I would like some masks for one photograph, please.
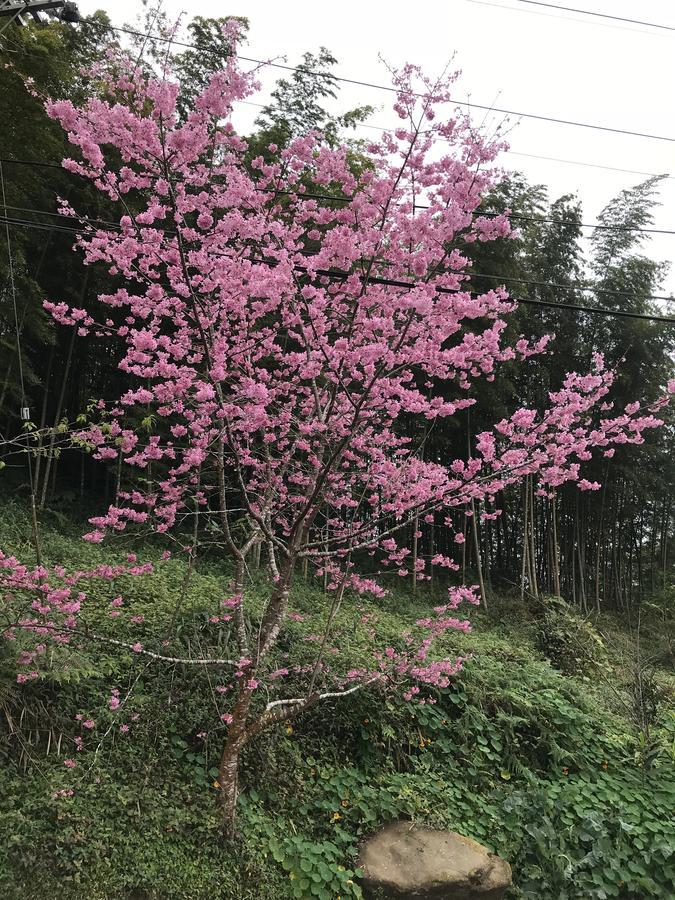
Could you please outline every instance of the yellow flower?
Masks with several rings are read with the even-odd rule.
[[[213,787],[217,789],[220,789],[221,785],[220,785],[219,781],[215,780],[213,782]]]
[[[293,727],[290,725],[288,725],[285,730],[286,730],[286,734],[290,734],[289,735],[293,733]]]
[[[348,808],[349,806],[349,802],[347,799],[343,799],[341,802],[341,806],[344,808]]]
[[[336,811],[333,815],[331,821],[335,821],[333,822],[340,820],[342,817],[340,813]]]

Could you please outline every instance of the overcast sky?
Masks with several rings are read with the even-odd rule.
[[[675,113],[672,98],[675,70],[675,32],[609,22],[575,13],[556,12],[512,0],[389,0],[318,2],[314,0],[191,0],[164,0],[163,7],[171,19],[182,13],[206,16],[240,15],[248,17],[251,25],[245,55],[262,59],[285,56],[290,64],[298,63],[302,53],[326,45],[338,59],[335,75],[386,85],[388,76],[380,56],[395,66],[408,61],[421,64],[430,75],[437,75],[454,55],[455,67],[463,71],[455,93],[457,99],[513,110],[675,138]],[[675,143],[512,117],[511,150],[503,159],[504,166],[523,171],[530,181],[547,185],[552,199],[564,193],[577,193],[583,204],[585,222],[592,222],[607,201],[621,189],[640,182],[646,173],[675,173]],[[675,26],[675,4],[667,0],[550,0],[555,3]],[[386,127],[395,123],[390,95],[379,90],[342,84],[339,109],[370,103],[377,108],[369,122]],[[135,0],[77,0],[83,14],[103,7],[116,25],[134,22],[140,4]],[[655,227],[675,230],[675,177],[662,182],[661,207],[656,214]],[[657,236],[644,248],[652,257],[670,262],[675,259],[675,235]],[[251,126],[257,110],[240,106],[234,123],[244,134]],[[262,103],[281,71],[273,69],[263,76]],[[675,271],[664,281],[664,292],[675,292]],[[475,110],[477,122],[484,114]]]

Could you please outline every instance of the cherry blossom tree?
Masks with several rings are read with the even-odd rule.
[[[368,165],[355,168],[349,146],[329,145],[317,131],[294,139],[269,162],[247,158],[247,143],[232,128],[232,108],[256,90],[255,73],[242,71],[235,54],[214,74],[185,119],[176,114],[180,88],[168,72],[148,75],[124,57],[112,54],[96,74],[101,89],[78,108],[66,99],[47,103],[48,114],[63,126],[77,152],[63,166],[89,180],[120,210],[115,227],[80,218],[86,230],[79,241],[86,265],[105,265],[120,287],[98,299],[110,312],[98,322],[90,310],[45,303],[56,321],[105,338],[114,334],[125,349],[118,362],[130,385],[123,395],[99,400],[95,420],[80,433],[101,460],[117,460],[145,477],[92,522],[91,542],[132,526],[172,535],[199,510],[210,522],[209,541],[232,566],[232,586],[214,620],[233,631],[231,658],[180,659],[136,642],[131,649],[153,661],[217,666],[231,686],[221,718],[226,728],[219,776],[224,831],[233,834],[241,751],[258,733],[324,702],[362,690],[400,690],[409,701],[430,700],[429,687],[446,686],[463,661],[437,652],[433,643],[450,629],[468,630],[469,623],[453,615],[460,603],[480,600],[476,588],[450,587],[447,602],[410,626],[396,647],[379,647],[373,634],[372,663],[356,671],[327,656],[335,617],[346,591],[386,596],[382,580],[360,569],[361,560],[376,559],[380,571],[428,579],[428,561],[412,558],[404,536],[419,519],[454,524],[459,545],[471,506],[527,476],[536,476],[543,492],[571,480],[590,490],[579,469],[595,447],[609,456],[617,443],[641,443],[643,430],[660,425],[657,415],[666,398],[643,412],[639,403],[614,411],[607,399],[614,377],[598,355],[589,374],[569,374],[544,410],[520,409],[479,436],[468,459],[425,460],[400,423],[414,415],[425,428],[471,407],[474,382],[497,378],[501,364],[547,351],[548,340],[507,339],[508,314],[516,307],[503,288],[477,294],[469,286],[467,249],[472,242],[509,239],[508,216],[481,217],[480,198],[499,176],[495,163],[503,143],[480,133],[450,102],[455,75],[431,81],[412,64],[392,74],[398,127],[367,146]],[[310,567],[326,584],[324,623],[313,664],[293,671],[305,686],[299,696],[289,696],[275,649],[289,622],[289,593],[299,564]],[[51,633],[68,642],[85,596],[74,603],[53,583],[66,573],[31,572],[6,557],[0,567],[3,589],[52,597],[5,632],[29,631],[42,643]],[[252,609],[247,596],[246,560],[263,550],[270,586],[262,613]],[[438,554],[430,564],[455,570],[454,559]],[[136,428],[139,418],[154,422],[154,432]],[[196,526],[189,556],[197,554],[200,536]],[[226,36],[236,44],[234,23]]]

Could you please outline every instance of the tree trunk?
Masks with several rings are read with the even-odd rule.
[[[418,550],[418,536],[419,520],[417,515],[413,518],[412,526],[413,530],[412,535],[412,563],[411,588],[413,595],[416,594],[417,588],[417,572]]]
[[[552,526],[553,558],[553,580],[555,596],[561,597],[560,578],[560,560],[557,527],[557,511],[556,496],[554,495],[551,502]]]
[[[40,498],[39,505],[40,510],[44,510],[47,500],[48,487],[56,437],[56,429],[59,424],[61,417],[71,364],[77,330],[73,327],[65,365],[62,377],[62,383],[54,418],[54,429],[50,436],[49,444],[45,461],[45,467]],[[84,294],[84,289],[83,287],[82,297]]]
[[[527,477],[524,482],[523,497],[524,497],[523,506],[523,528],[522,551],[522,559],[520,589],[520,597],[521,603],[524,602],[526,578],[528,567],[528,540],[527,536],[528,528],[528,494]]]
[[[535,522],[534,489],[533,476],[528,476],[526,483],[526,492],[529,485],[529,539],[530,543],[529,550],[530,575],[531,583],[530,590],[536,600],[539,600],[538,580],[537,578],[536,565]]]
[[[238,792],[239,760],[242,747],[241,743],[228,737],[224,748],[219,767],[220,805],[223,836],[228,840],[232,840],[236,834],[236,827]]]
[[[477,508],[473,497],[471,501],[472,521],[472,530],[476,560],[477,572],[483,607],[487,613],[488,608],[487,597],[484,580],[483,573],[480,544],[478,531],[477,516]]]
[[[248,685],[249,674],[239,678],[237,700],[232,711],[232,719],[230,723],[219,766],[220,804],[222,829],[224,837],[228,840],[234,838],[236,831],[237,804],[239,785],[239,765],[241,752],[247,740],[247,721],[253,692]]]

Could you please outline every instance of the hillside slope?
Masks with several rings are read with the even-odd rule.
[[[641,632],[642,663],[636,688],[635,634],[613,619],[591,626],[565,607],[551,603],[526,606],[504,596],[474,618],[474,631],[445,639],[447,648],[470,657],[450,688],[436,691],[436,704],[417,705],[380,694],[357,694],[262,736],[246,755],[237,843],[224,846],[219,838],[214,777],[224,727],[217,718],[217,675],[184,667],[158,667],[132,654],[91,642],[75,654],[53,655],[43,678],[23,686],[16,683],[16,648],[9,642],[0,643],[0,889],[7,898],[236,898],[240,900],[360,897],[354,862],[359,839],[388,820],[401,817],[457,830],[490,846],[513,864],[516,898],[669,898],[675,878],[672,817],[675,789],[672,658],[665,635],[670,622],[666,601],[647,614]],[[358,664],[363,621],[383,638],[394,637],[428,608],[430,598],[406,596],[399,591],[382,601],[351,598],[342,608],[336,636]],[[158,646],[167,634],[184,574],[183,563],[173,562],[124,586],[143,621],[145,646]],[[178,615],[178,643],[195,653],[208,629],[215,596],[221,596],[228,575],[214,560],[201,561]],[[47,514],[43,539],[47,558],[72,566],[89,566],[102,551],[78,540],[79,528],[60,515]],[[324,600],[320,589],[300,581],[291,602],[299,617],[289,642],[279,650],[297,662],[310,657],[313,616]],[[22,505],[6,501],[0,517],[0,547],[26,557],[30,551],[28,516]],[[112,686],[123,692],[133,684],[125,731],[108,703]],[[105,584],[88,601],[104,630],[113,585]],[[157,559],[162,549],[149,543],[131,548],[142,558]],[[93,719],[93,727],[84,730],[77,716]],[[76,756],[75,770],[63,765]]]

